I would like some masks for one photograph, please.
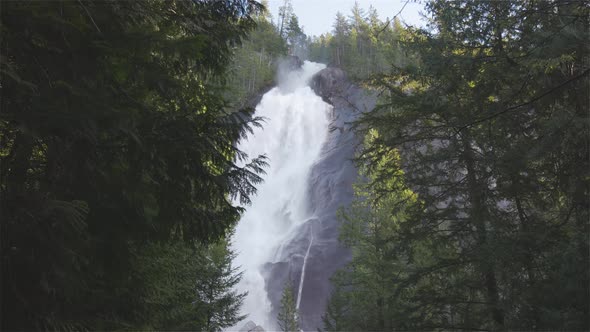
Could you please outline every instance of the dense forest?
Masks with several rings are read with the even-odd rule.
[[[368,88],[379,92],[381,102],[376,109],[363,115],[357,126],[365,139],[357,160],[362,174],[353,205],[342,210],[341,240],[354,251],[349,266],[334,276],[335,291],[324,319],[326,330],[459,330],[480,331],[503,330],[587,330],[590,326],[589,192],[590,188],[589,121],[589,7],[583,1],[452,1],[428,1],[429,29],[407,28],[391,30],[396,49],[386,45],[388,68],[383,72],[370,54],[380,55],[383,43],[371,38],[385,29],[371,30],[371,16],[359,21],[357,9],[348,21],[337,16],[333,36],[322,42],[330,59],[362,77]],[[356,66],[355,60],[364,57],[370,61]]]
[[[1,45],[2,101],[0,118],[2,289],[2,330],[83,330],[158,329],[219,330],[236,324],[242,296],[232,289],[240,274],[230,266],[232,255],[226,240],[242,209],[231,200],[237,195],[244,204],[254,192],[266,160],[255,157],[243,167],[236,166],[236,159],[248,158],[233,143],[259,123],[250,109],[238,110],[228,95],[228,73],[236,52],[250,33],[258,33],[266,27],[259,23],[264,8],[256,1],[14,1],[2,2],[2,38]]]
[[[377,108],[362,115],[355,125],[360,141],[356,161],[359,171],[353,204],[341,208],[341,242],[352,251],[352,261],[331,278],[334,288],[324,318],[324,331],[523,330],[590,330],[590,8],[585,1],[565,0],[525,1],[427,0],[425,8],[429,26],[412,28],[395,17],[382,19],[372,6],[365,11],[357,2],[349,13],[336,15],[331,33],[307,37],[289,1],[283,0],[276,19],[269,14],[267,1],[242,0],[5,1],[1,2],[0,68],[0,162],[1,330],[223,330],[243,320],[240,309],[245,294],[235,291],[242,272],[231,263],[235,255],[228,244],[237,221],[254,194],[269,162],[264,156],[248,156],[235,144],[263,122],[246,101],[274,84],[278,59],[289,54],[344,69],[354,81],[379,98]],[[298,329],[292,284],[287,284],[278,322],[285,332]]]

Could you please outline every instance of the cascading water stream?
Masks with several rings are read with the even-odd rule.
[[[307,262],[309,255],[311,247],[312,247],[314,238],[313,233],[313,223],[310,228],[310,232],[309,243],[306,253],[303,260],[302,270],[299,285],[297,299],[296,305],[296,309],[299,310],[301,301],[303,287],[305,278],[305,274]]]
[[[265,94],[256,109],[256,115],[266,119],[262,129],[258,128],[244,141],[240,143],[239,148],[253,157],[264,154],[269,158],[269,163],[263,183],[258,187],[258,191],[237,226],[232,241],[232,246],[237,255],[233,264],[245,273],[237,288],[241,292],[248,292],[243,305],[243,314],[249,314],[248,318],[269,330],[276,326],[275,317],[271,317],[271,304],[265,289],[265,282],[261,269],[264,264],[274,262],[282,245],[294,237],[296,228],[311,218],[307,194],[309,173],[314,163],[318,158],[328,132],[330,106],[314,93],[308,85],[311,77],[326,66],[316,63],[306,62],[301,69],[287,73],[278,86]],[[313,242],[313,234],[310,230],[309,245],[305,256],[298,293],[297,306],[299,306],[305,273],[305,263]]]

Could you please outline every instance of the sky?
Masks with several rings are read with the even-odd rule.
[[[307,35],[318,35],[331,31],[337,11],[342,12],[345,16],[349,15],[354,4],[355,0],[291,0],[294,12]],[[361,8],[367,10],[371,4],[377,11],[381,20],[395,16],[404,6],[405,0],[357,0]],[[419,13],[424,10],[422,5],[416,0],[410,0],[398,17],[406,24],[424,26],[425,24]],[[275,23],[278,16],[278,9],[282,4],[284,0],[269,0],[269,7]]]

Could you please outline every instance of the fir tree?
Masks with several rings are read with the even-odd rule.
[[[195,244],[208,245],[221,239],[238,220],[242,208],[231,201],[239,196],[244,205],[255,190],[254,184],[261,181],[262,159],[239,168],[234,161],[248,158],[235,144],[257,121],[250,110],[231,112],[219,89],[234,49],[254,27],[260,5],[254,1],[83,1],[1,2],[2,94],[0,121],[0,156],[1,288],[1,330],[113,330],[145,327],[145,314],[157,317],[155,324],[162,328],[176,327],[183,322],[163,319],[169,306],[158,307],[149,302],[184,305],[188,303],[176,286],[180,277],[163,280],[167,275],[150,265],[157,261],[166,261],[178,268],[180,264],[169,251],[177,251],[180,258]],[[142,254],[155,244],[170,244],[163,254],[146,257]],[[190,329],[203,328],[195,319]],[[198,276],[186,273],[183,277],[193,280]],[[151,290],[149,285],[159,285],[165,289]],[[152,292],[163,297],[154,299]]]
[[[231,266],[232,261],[235,255],[228,247],[226,243],[220,243],[210,247],[204,256],[201,267],[203,268],[196,281],[196,298],[194,302],[197,311],[203,313],[205,318],[203,326],[204,330],[211,331],[220,331],[225,328],[230,327],[234,325],[247,316],[239,316],[240,307],[246,294],[239,294],[234,290],[234,286],[238,283],[241,278],[242,273],[237,272],[237,270]]]
[[[295,299],[293,290],[293,286],[290,280],[286,284],[284,288],[281,300],[281,304],[277,318],[277,321],[281,331],[290,332],[295,332],[300,330],[299,325],[298,311],[297,311]]]
[[[360,127],[375,129],[381,134],[366,147],[360,159],[374,172],[370,187],[384,197],[396,191],[381,186],[403,169],[403,180],[417,195],[420,207],[412,210],[394,238],[404,259],[398,284],[409,290],[397,304],[410,314],[398,316],[397,324],[413,329],[529,329],[585,330],[590,326],[589,306],[588,237],[589,221],[588,132],[588,100],[579,97],[588,89],[590,71],[584,63],[588,53],[583,40],[588,37],[588,7],[578,2],[560,1],[541,3],[513,1],[431,1],[427,6],[433,16],[431,31],[411,30],[403,39],[408,52],[419,55],[418,65],[403,65],[374,81],[372,87],[384,90],[381,106],[363,116]],[[382,153],[395,150],[400,152],[401,163],[390,162],[388,167],[378,168]]]

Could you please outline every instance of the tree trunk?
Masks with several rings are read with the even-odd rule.
[[[464,148],[463,156],[467,170],[467,176],[468,192],[471,205],[471,211],[470,216],[476,230],[478,245],[489,253],[488,232],[486,228],[486,219],[488,218],[486,210],[484,197],[483,193],[485,189],[478,181],[476,174],[475,161],[470,144],[470,138],[469,129],[465,129],[462,143]],[[499,306],[499,293],[497,281],[495,274],[494,260],[486,258],[480,261],[480,267],[484,282],[487,300],[491,305],[491,316],[497,330],[504,330],[504,314],[502,310]]]

